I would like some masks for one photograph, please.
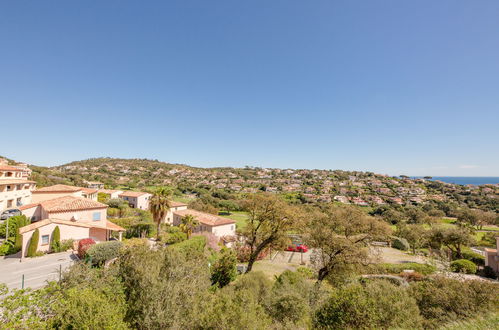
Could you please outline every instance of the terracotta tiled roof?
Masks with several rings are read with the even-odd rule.
[[[75,192],[80,191],[84,188],[72,186],[60,184],[56,184],[51,186],[40,188],[34,191],[33,192],[33,193],[56,192]]]
[[[111,222],[107,220],[106,221],[106,229],[114,231],[127,231],[124,228]]]
[[[186,209],[185,210],[173,211],[174,214],[182,217],[188,215],[194,216],[197,221],[203,224],[211,226],[217,226],[236,223],[231,219],[226,218],[215,215],[202,212],[196,210]]]
[[[20,184],[35,183],[35,181],[26,180],[22,179],[0,179],[0,185],[16,184]]]
[[[179,202],[174,201],[170,201],[171,208],[172,207],[188,206],[187,205],[187,204]]]
[[[40,221],[32,223],[26,226],[19,228],[19,233],[22,234],[31,231],[49,224],[54,223],[58,224],[65,225],[80,227],[91,228],[91,224],[58,219],[45,219]]]
[[[49,213],[64,212],[76,211],[94,209],[98,209],[107,208],[107,205],[85,198],[69,196],[65,196],[41,202],[40,203],[44,210]]]
[[[23,171],[22,169],[15,167],[7,165],[0,165],[0,171]]]
[[[484,249],[486,252],[495,253],[498,251],[495,249],[487,248]]]
[[[26,210],[31,208],[36,207],[40,205],[39,203],[31,203],[33,204],[28,204],[18,207],[18,209],[22,211],[22,210]]]
[[[99,190],[92,188],[86,188],[82,187],[81,189],[83,193],[88,194],[98,193],[96,192]]]
[[[118,196],[129,197],[137,197],[150,193],[144,192],[128,191],[126,191],[121,194]]]
[[[123,191],[121,190],[104,189],[103,189],[99,189],[98,191],[99,193],[110,194],[118,192],[123,193]]]

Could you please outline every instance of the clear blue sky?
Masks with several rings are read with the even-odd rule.
[[[499,1],[440,0],[416,1],[305,1],[301,0],[223,1],[4,1],[0,2],[0,155],[39,165],[53,165],[86,158],[103,156],[154,159],[197,166],[251,166],[364,170],[390,174],[425,175],[499,176]]]

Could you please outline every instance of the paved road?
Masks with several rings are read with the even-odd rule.
[[[20,289],[22,285],[22,276],[24,273],[24,287],[27,288],[29,287],[35,289],[42,287],[50,280],[59,280],[59,269],[65,270],[71,265],[76,258],[71,252],[61,252],[63,253],[50,254],[45,256],[25,259],[21,263],[19,258],[8,258],[0,259],[0,283],[6,284],[9,289]]]

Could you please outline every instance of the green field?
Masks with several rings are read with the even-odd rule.
[[[228,215],[224,212],[220,212],[219,215],[223,217],[231,219],[236,221],[236,227],[237,229],[241,229],[245,227],[246,226],[246,222],[248,218],[248,214],[246,212],[240,211],[232,211],[230,215]]]

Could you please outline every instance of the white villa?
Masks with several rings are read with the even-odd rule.
[[[6,165],[2,162],[0,165],[0,212],[9,209],[19,208],[23,205],[31,203],[31,193],[36,187],[36,183],[27,179],[27,173],[29,173],[28,169],[21,166],[12,166]]]

